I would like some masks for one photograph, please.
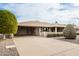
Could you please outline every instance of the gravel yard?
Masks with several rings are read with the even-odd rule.
[[[19,55],[17,51],[16,47],[6,48],[6,46],[13,45],[15,45],[12,39],[6,39],[4,40],[0,39],[0,56],[19,56]]]

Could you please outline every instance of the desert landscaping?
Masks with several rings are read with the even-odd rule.
[[[79,56],[79,15],[78,17],[79,8],[78,8],[79,6],[75,6],[74,4],[69,4],[61,3],[55,6],[56,5],[50,4],[22,4],[24,3],[20,4],[16,4],[12,3],[14,4],[0,4],[1,8],[2,7],[4,8],[0,9],[0,56]],[[10,7],[8,10],[7,7]],[[76,9],[77,7],[78,9],[78,10]],[[72,9],[72,14],[71,12]],[[68,11],[67,9],[68,7]],[[19,7],[16,7],[17,6]],[[23,8],[20,8],[21,7]]]
[[[5,39],[7,40],[0,39],[0,56],[19,56],[19,54],[16,48],[17,47],[10,47],[14,45],[15,45],[15,44],[12,39]]]

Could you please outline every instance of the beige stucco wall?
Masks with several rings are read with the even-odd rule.
[[[39,36],[39,28],[35,28],[35,35]]]
[[[63,34],[63,32],[57,32],[57,27],[55,27],[55,32],[51,32],[51,28],[49,28],[48,32],[42,31],[38,32],[41,34],[39,35],[45,37],[49,34]]]

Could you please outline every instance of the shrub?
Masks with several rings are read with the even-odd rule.
[[[70,24],[69,24],[64,28],[63,33],[64,37],[67,39],[75,39],[77,34],[76,33],[76,29],[74,29],[74,27]]]
[[[47,34],[47,37],[56,37],[58,35],[54,34]]]
[[[47,34],[47,37],[52,37],[63,36],[63,34]]]

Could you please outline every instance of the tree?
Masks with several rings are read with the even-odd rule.
[[[69,24],[64,28],[63,33],[64,37],[68,39],[75,39],[76,37],[76,29],[70,24]]]
[[[9,11],[7,10],[0,10],[0,34],[4,34],[4,40],[5,38],[5,34],[15,34],[17,32],[18,26],[17,20],[15,15]]]

